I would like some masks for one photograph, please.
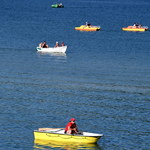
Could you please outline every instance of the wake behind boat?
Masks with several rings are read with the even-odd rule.
[[[37,51],[40,52],[45,52],[58,53],[65,53],[67,49],[67,46],[61,46],[59,47],[49,47],[47,48],[37,47]]]
[[[78,143],[96,143],[103,135],[104,134],[99,134],[87,132],[79,132],[79,134],[68,134],[64,133],[65,131],[65,129],[63,128],[39,128],[38,130],[34,130],[34,136],[35,140],[39,139],[40,140],[45,140],[61,142]]]

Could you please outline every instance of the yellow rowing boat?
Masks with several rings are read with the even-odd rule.
[[[64,133],[64,129],[62,128],[41,128],[37,130],[34,130],[34,137],[36,141],[37,139],[41,140],[54,141],[61,142],[78,143],[95,143],[104,135],[100,134],[92,133],[88,132],[84,132],[77,134],[66,134]]]

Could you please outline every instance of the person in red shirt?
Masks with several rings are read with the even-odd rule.
[[[73,118],[71,118],[69,123],[67,124],[65,129],[65,133],[70,134],[78,133],[77,124],[76,126],[75,119]]]

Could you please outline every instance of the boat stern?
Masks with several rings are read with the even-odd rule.
[[[42,49],[39,47],[37,47],[36,50],[39,51]]]

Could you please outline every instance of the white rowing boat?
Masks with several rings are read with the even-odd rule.
[[[43,48],[37,47],[37,51],[40,52],[45,52],[58,53],[65,53],[67,49],[67,46],[61,46],[59,47],[55,47]]]

